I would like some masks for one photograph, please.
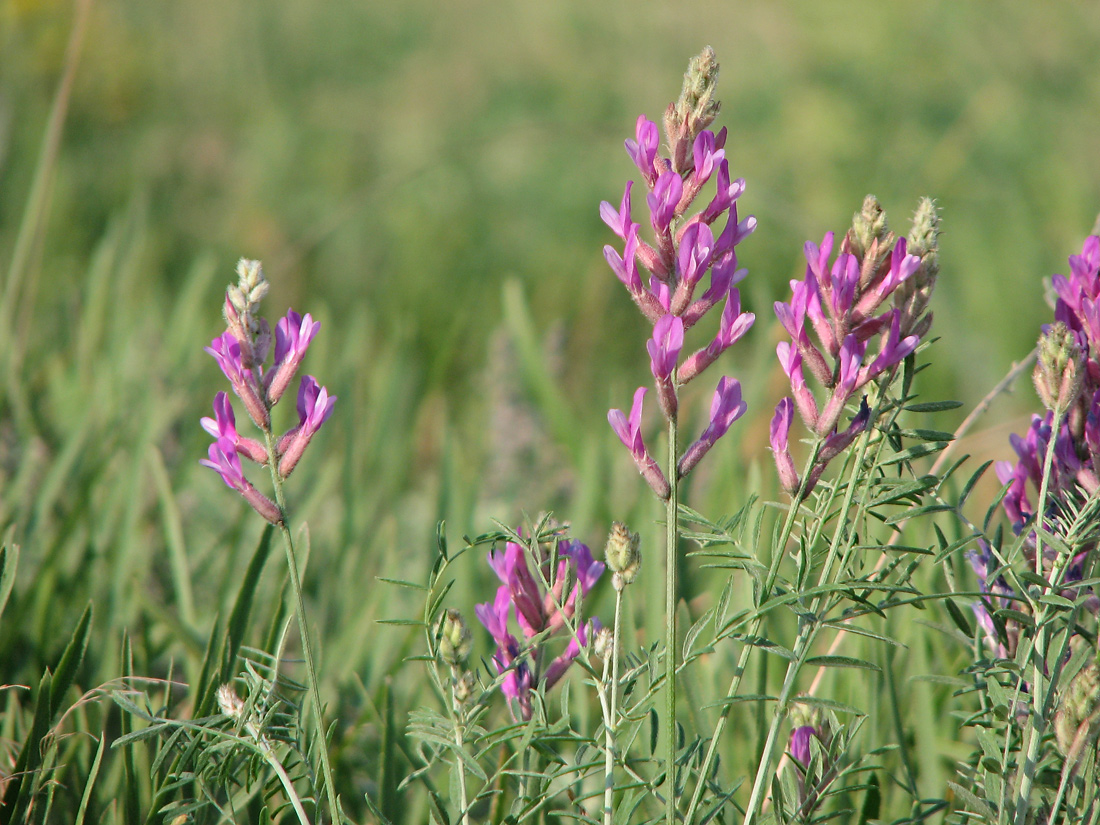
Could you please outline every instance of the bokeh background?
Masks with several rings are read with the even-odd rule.
[[[941,274],[934,302],[936,343],[918,386],[923,399],[964,402],[932,423],[949,431],[1031,347],[1049,313],[1041,280],[1065,267],[1100,213],[1100,6],[1090,2],[1050,4],[956,0],[923,3],[524,1],[91,0],[3,0],[0,4],[0,262],[6,321],[0,433],[0,520],[25,548],[0,650],[9,683],[52,662],[86,600],[96,601],[96,660],[85,687],[113,677],[122,628],[140,638],[138,668],[163,669],[173,656],[196,662],[215,613],[229,604],[260,527],[216,477],[196,464],[207,445],[197,423],[223,379],[201,347],[218,334],[221,296],[239,256],[260,258],[273,285],[266,311],[275,318],[289,306],[323,320],[305,368],[340,397],[335,414],[291,481],[291,501],[312,532],[311,586],[330,664],[324,674],[364,737],[376,722],[368,698],[414,644],[409,635],[377,629],[376,619],[416,608],[374,581],[379,574],[418,579],[431,561],[435,520],[445,518],[453,539],[551,508],[596,545],[611,518],[629,518],[654,537],[657,514],[604,418],[647,379],[646,327],[605,265],[600,249],[613,239],[596,212],[636,173],[621,146],[641,112],[656,120],[678,92],[688,58],[710,43],[722,64],[720,87],[732,172],[748,181],[740,206],[760,227],[741,248],[744,303],[759,316],[755,330],[721,363],[744,383],[752,411],[702,468],[689,493],[701,511],[732,512],[749,489],[774,490],[765,427],[783,385],[773,357],[778,334],[770,308],[803,265],[802,243],[845,228],[867,192],[877,194],[902,234],[919,195],[935,196],[942,210]],[[1022,430],[1035,401],[1026,381],[994,406],[966,447],[983,457],[1008,458],[1007,432]],[[90,9],[55,152],[48,131],[78,7]],[[454,596],[466,609],[488,594],[472,583]],[[710,395],[701,387],[688,416],[699,423]],[[489,583],[471,558],[469,581]]]

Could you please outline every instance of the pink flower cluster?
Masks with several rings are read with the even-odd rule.
[[[320,326],[308,313],[303,317],[292,310],[276,323],[273,365],[266,372],[263,366],[270,344],[269,327],[265,319],[253,318],[251,314],[268,287],[257,262],[242,260],[238,268],[242,285],[228,289],[224,310],[228,329],[204,350],[214,357],[254,423],[267,437],[271,435],[271,409],[280,399],[296,374],[309,346]],[[214,399],[214,418],[203,417],[200,424],[215,440],[209,448],[209,457],[199,463],[218,472],[227,485],[241,494],[255,510],[272,523],[279,523],[282,517],[278,505],[253,486],[244,475],[241,457],[264,466],[273,458],[280,478],[285,479],[294,469],[312,438],[332,413],[336,399],[307,374],[301,379],[297,396],[298,423],[275,441],[274,456],[270,456],[264,443],[238,434],[232,405],[226,392],[219,392]]]
[[[497,672],[504,675],[501,687],[516,718],[528,719],[532,716],[531,690],[540,683],[548,689],[555,685],[601,626],[597,618],[584,623],[577,621],[566,650],[544,667],[542,653],[546,641],[578,617],[582,601],[603,573],[605,564],[593,560],[590,548],[578,541],[560,538],[556,543],[557,566],[552,565],[548,552],[538,562],[537,577],[529,567],[526,548],[516,542],[507,542],[503,551],[492,551],[488,557],[488,562],[501,581],[493,602],[480,604],[475,607],[476,615],[492,636],[497,646],[493,659]],[[532,640],[531,650],[524,650],[509,629],[509,618],[514,615],[525,639]],[[538,544],[539,552],[543,554],[543,545]]]
[[[926,266],[920,254],[910,254],[911,242],[886,231],[885,218],[875,200],[869,197],[830,266],[834,243],[833,233],[826,233],[820,246],[808,241],[805,246],[806,269],[802,281],[791,281],[792,296],[789,302],[775,302],[775,314],[790,338],[777,346],[778,359],[790,383],[792,396],[780,400],[771,424],[770,440],[782,485],[793,496],[802,486],[789,447],[789,436],[796,409],[806,427],[824,440],[805,481],[804,495],[814,488],[827,464],[868,427],[870,412],[860,392],[867,384],[890,371],[915,349],[931,323],[931,314],[922,314],[934,276],[933,262]],[[839,430],[837,425],[847,405],[859,399],[859,410],[846,428]],[[822,406],[807,384],[806,372],[828,392]],[[929,201],[930,236],[934,245],[935,217]],[[877,340],[877,353],[870,350]],[[895,305],[883,310],[889,301]]]
[[[756,316],[741,310],[740,293],[735,286],[748,272],[737,268],[736,246],[756,228],[754,217],[739,220],[736,202],[744,190],[743,179],[731,180],[725,153],[726,129],[684,134],[682,129],[667,134],[672,157],[659,156],[659,127],[641,115],[637,121],[636,138],[625,142],[627,152],[639,169],[645,188],[653,244],[640,238],[640,225],[632,220],[631,191],[634,182],[628,182],[618,210],[606,201],[600,207],[601,218],[624,243],[622,254],[609,244],[604,251],[609,265],[654,329],[647,346],[659,404],[666,419],[675,420],[678,413],[678,388],[698,376],[751,327]],[[681,477],[688,473],[746,409],[739,382],[724,376],[718,383],[707,428],[680,458],[677,470]],[[616,408],[609,412],[609,423],[626,446],[644,478],[659,497],[668,499],[670,484],[646,448],[641,433],[642,404],[647,389],[638,388],[629,417]],[[717,333],[708,343],[681,360],[686,332],[720,303],[724,303]],[[717,190],[701,209],[689,217],[685,216],[712,176]],[[696,294],[698,286],[709,273],[709,284],[700,296]],[[725,224],[717,236],[712,228],[725,215]]]

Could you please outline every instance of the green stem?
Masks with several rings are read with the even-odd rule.
[[[1054,688],[1048,684],[1048,691],[1042,690],[1044,675],[1042,666],[1046,658],[1047,637],[1046,620],[1048,611],[1045,606],[1037,628],[1033,666],[1032,705],[1033,711],[1028,727],[1030,735],[1017,793],[1014,818],[1015,825],[1024,825],[1028,815],[1030,793],[1037,767],[1038,755],[1046,724],[1043,694]],[[1058,437],[1064,414],[1060,409],[1055,409],[1052,418],[1051,432],[1046,452],[1035,519],[1035,560],[1036,574],[1042,577],[1043,551],[1042,532],[1044,528],[1044,518],[1049,489],[1049,484]],[[1050,579],[1052,590],[1061,576],[1062,559],[1058,559],[1053,566]]]
[[[279,530],[282,535],[292,587],[296,601],[296,612],[307,671],[308,684],[319,737],[318,747],[332,823],[341,823],[341,815],[330,762],[319,685],[305,607],[303,592],[291,532],[289,528],[283,482],[278,471],[277,441],[273,431],[269,428],[264,431],[269,466],[276,500],[280,515]]]
[[[452,671],[452,681],[451,696],[454,715],[454,727],[456,744],[459,751],[464,751],[464,738],[463,733],[465,722],[465,710],[463,704],[458,701],[455,695],[456,675]],[[461,817],[462,825],[470,825],[468,806],[468,797],[466,776],[464,760],[460,757],[455,761],[457,762]]]
[[[675,825],[677,808],[675,784],[676,730],[676,671],[677,667],[676,618],[677,582],[678,510],[677,422],[675,416],[669,419],[667,474],[670,489],[666,510],[666,587],[665,610],[665,638],[666,644],[665,667],[666,688],[665,693],[665,757],[666,779],[666,825]]]
[[[622,587],[616,587],[612,649],[608,652],[609,660],[605,660],[604,675],[604,683],[608,686],[610,694],[607,703],[607,717],[605,721],[605,781],[604,804],[604,825],[611,825],[613,818],[613,802],[614,782],[615,738],[617,727],[617,703],[619,683],[619,655],[622,591]],[[607,678],[608,662],[610,662],[611,674],[610,683]]]
[[[704,759],[699,771],[699,780],[696,784],[690,804],[684,820],[685,825],[691,825],[698,810],[706,784],[704,779],[709,773],[716,759],[718,746],[733,707],[732,699],[737,694],[753,647],[746,642],[742,648]],[[763,605],[769,597],[778,574],[779,567],[785,555],[785,548],[793,529],[796,516],[805,495],[801,489],[793,497],[771,558],[767,579],[758,604]],[[750,638],[758,636],[765,615],[761,612],[756,616],[748,632]],[[803,475],[804,479],[817,456],[820,445],[820,440],[811,451],[811,458]]]

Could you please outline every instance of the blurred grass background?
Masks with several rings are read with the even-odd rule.
[[[688,58],[709,42],[722,64],[720,88],[732,170],[749,184],[740,205],[760,226],[742,249],[744,303],[759,316],[756,330],[722,363],[744,383],[752,411],[693,479],[690,503],[713,516],[739,507],[749,490],[773,490],[765,427],[783,386],[774,364],[775,327],[770,308],[802,265],[802,243],[845,228],[867,191],[878,195],[901,233],[920,195],[937,197],[944,219],[931,367],[921,378],[925,399],[959,398],[965,407],[933,422],[949,430],[1030,347],[1048,314],[1040,279],[1065,267],[1100,210],[1100,6],[946,0],[906,6],[873,3],[431,2],[93,1],[66,121],[23,276],[12,296],[0,424],[0,521],[24,547],[18,580],[0,632],[1,682],[31,684],[55,660],[88,599],[97,604],[92,651],[78,684],[85,690],[118,676],[121,630],[135,636],[136,672],[164,674],[172,660],[196,669],[216,612],[226,613],[261,528],[214,476],[196,465],[208,441],[197,425],[223,380],[201,347],[218,333],[221,296],[239,256],[261,258],[273,287],[266,311],[275,318],[289,305],[324,322],[305,367],[340,397],[336,413],[290,483],[291,506],[310,524],[313,607],[324,640],[325,676],[345,724],[344,762],[376,738],[382,682],[415,642],[374,622],[416,608],[374,581],[378,573],[419,580],[430,562],[435,519],[446,518],[453,539],[550,507],[595,546],[611,518],[629,518],[658,548],[657,514],[604,419],[648,379],[644,325],[605,266],[600,247],[613,239],[596,215],[599,200],[617,201],[634,169],[621,147],[640,112],[656,120],[677,93]],[[7,284],[74,18],[71,1],[4,0],[0,7],[0,270]],[[1027,388],[998,405],[969,451],[1007,459],[1007,431],[1023,429],[1033,397]],[[488,577],[471,554],[458,607],[488,598]],[[912,672],[950,657],[932,639],[904,663]],[[274,567],[262,588],[274,601],[282,576]],[[690,413],[697,422],[710,398],[703,387]],[[921,735],[951,736],[946,719]],[[648,586],[660,589],[658,565],[649,564]]]

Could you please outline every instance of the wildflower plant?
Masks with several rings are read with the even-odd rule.
[[[523,531],[502,530],[469,542],[468,547],[490,546],[487,563],[499,581],[494,596],[475,608],[492,646],[475,678],[446,654],[465,634],[444,606],[451,560],[441,543],[422,620],[436,692],[453,710],[449,718],[426,710],[415,712],[409,733],[422,741],[420,779],[438,762],[450,764],[460,803],[439,806],[464,822],[478,810],[497,820],[509,777],[515,782],[509,815],[522,822],[545,807],[581,821],[701,823],[736,815],[749,824],[766,817],[801,822],[835,815],[840,800],[861,789],[865,772],[885,769],[886,751],[857,752],[865,710],[814,695],[824,669],[881,670],[875,662],[837,653],[849,635],[890,645],[867,618],[924,598],[913,578],[926,551],[900,541],[901,529],[913,517],[943,509],[940,488],[950,476],[923,475],[916,463],[948,446],[951,434],[902,428],[900,418],[952,406],[914,402],[916,356],[932,326],[929,302],[938,273],[938,216],[932,200],[921,200],[908,238],[895,237],[877,200],[869,196],[838,244],[831,233],[805,247],[806,270],[787,301],[775,303],[776,318],[789,337],[777,350],[792,393],[778,405],[770,440],[786,502],[765,506],[754,498],[731,516],[710,520],[681,501],[681,485],[748,410],[739,380],[725,374],[715,380],[706,426],[690,440],[679,433],[684,408],[695,401],[687,386],[721,361],[754,324],[755,315],[741,307],[739,247],[757,225],[737,212],[745,181],[731,178],[726,129],[710,131],[719,108],[715,93],[719,65],[709,48],[690,63],[680,98],[665,111],[663,153],[659,127],[643,116],[625,146],[643,187],[647,220],[636,222],[630,181],[617,207],[604,201],[599,214],[621,243],[604,247],[605,259],[646,322],[645,348],[653,383],[635,390],[629,410],[611,409],[607,421],[664,512],[665,599],[663,632],[642,647],[622,635],[628,597],[645,555],[639,536],[620,523],[612,526],[601,565],[587,548],[542,520]],[[719,759],[734,708],[754,707],[760,736],[747,782]],[[695,694],[691,669],[718,652],[729,663],[730,685],[714,706],[686,713],[678,681]],[[676,573],[691,558],[729,575],[718,601],[695,615]],[[580,671],[599,702],[599,728],[591,732],[571,709],[566,670]],[[743,691],[746,672],[767,673],[762,658],[780,653],[789,664],[776,693]],[[645,416],[646,396],[654,398],[667,433],[663,452],[651,449]],[[609,572],[615,612],[593,617],[585,607],[598,593]],[[796,410],[809,436],[802,470],[797,469],[792,434]],[[942,803],[919,800],[912,776],[898,782],[913,796],[917,819],[943,809]],[[512,723],[492,729],[487,716],[494,696],[501,696]],[[548,693],[561,685],[561,713],[552,713]],[[494,770],[484,759],[494,746],[502,748]],[[716,331],[692,341],[711,316]],[[752,593],[748,604],[733,598],[738,591]],[[681,613],[692,621],[686,631],[678,627]],[[944,541],[941,558],[959,548]]]
[[[966,818],[999,823],[1078,822],[1094,816],[1100,803],[1096,769],[1100,690],[1097,686],[1097,613],[1100,601],[1094,591],[1098,518],[1100,512],[1100,337],[1096,303],[1100,297],[1100,237],[1092,235],[1084,243],[1080,254],[1069,257],[1070,276],[1053,276],[1054,322],[1044,326],[1037,345],[1033,381],[1045,413],[1033,415],[1027,433],[1010,438],[1017,461],[997,463],[997,477],[1005,485],[1000,502],[1013,535],[987,529],[967,555],[978,581],[979,597],[972,605],[976,619],[973,674],[983,710],[972,718],[980,748],[965,769],[966,780],[957,790],[967,804]]]

